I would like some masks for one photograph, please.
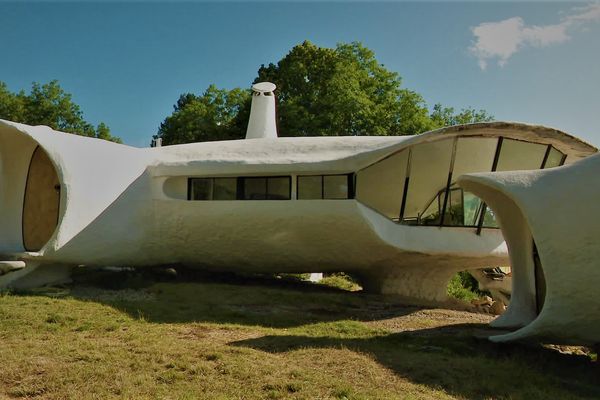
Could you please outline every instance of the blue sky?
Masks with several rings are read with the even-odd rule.
[[[560,128],[600,147],[600,19],[598,3],[430,2],[299,3],[279,2],[153,2],[111,3],[73,2],[11,3],[0,0],[0,81],[6,82],[11,90],[29,89],[32,81],[43,82],[56,78],[82,108],[85,118],[93,123],[106,122],[114,134],[133,146],[146,146],[180,94],[186,92],[201,93],[211,82],[222,88],[249,87],[260,65],[278,61],[295,45],[307,39],[321,46],[334,46],[339,42],[360,41],[375,52],[379,61],[402,76],[404,86],[422,94],[430,105],[439,102],[458,109],[469,106],[486,109],[498,119],[542,124]]]

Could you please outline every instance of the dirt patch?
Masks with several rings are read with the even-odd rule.
[[[490,323],[495,317],[490,315],[470,312],[444,309],[417,309],[404,315],[367,322],[365,323],[371,327],[385,329],[392,332],[420,331],[430,329],[444,327],[450,327],[454,325],[458,325],[473,324],[473,327],[481,328],[481,325]]]

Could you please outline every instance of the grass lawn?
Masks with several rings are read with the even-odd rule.
[[[492,317],[468,312],[402,306],[389,298],[280,279],[229,279],[198,277],[191,280],[150,279],[134,272],[91,274],[80,273],[74,284],[66,287],[0,295],[0,399],[26,398],[53,399],[75,398],[256,399],[450,399],[519,399],[600,398],[600,375],[598,367],[587,354],[565,354],[552,347],[493,344],[481,337],[492,332],[486,325]]]

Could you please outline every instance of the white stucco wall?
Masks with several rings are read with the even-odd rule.
[[[600,284],[600,257],[598,211],[600,200],[600,187],[597,183],[600,170],[600,155],[595,155],[570,165],[541,171],[521,171],[463,176],[460,181],[461,186],[481,196],[497,214],[509,247],[513,274],[513,298],[505,316],[498,320],[497,325],[518,326],[523,327],[509,334],[492,337],[496,342],[520,339],[543,339],[579,344],[596,344],[600,342],[600,304],[598,300],[598,288]],[[543,307],[537,316],[533,307],[535,288],[531,239],[535,240],[538,250],[546,285],[546,293]]]

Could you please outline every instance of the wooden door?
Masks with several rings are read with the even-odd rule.
[[[24,248],[28,251],[38,251],[46,244],[53,234],[58,224],[60,200],[60,183],[55,169],[47,154],[41,147],[37,147],[32,156],[29,168],[25,191],[23,211],[23,236]]]

